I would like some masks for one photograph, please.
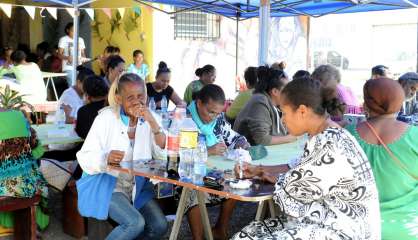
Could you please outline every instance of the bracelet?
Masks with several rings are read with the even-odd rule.
[[[154,131],[153,129],[152,131],[154,135],[158,135],[163,133],[163,131],[161,127],[159,127],[158,130]]]

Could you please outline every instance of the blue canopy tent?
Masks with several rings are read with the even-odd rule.
[[[312,17],[318,17],[331,14],[377,11],[403,9],[418,7],[418,0],[133,0],[139,3],[168,14],[175,14],[180,12],[196,10],[219,15],[236,20],[238,28],[238,21],[256,17],[260,17],[259,52],[259,64],[265,64],[267,60],[269,17],[283,17],[300,15],[304,15]],[[78,59],[78,24],[79,8],[97,0],[33,0],[33,2],[49,4],[58,4],[73,8],[75,13],[74,20],[74,39],[73,66],[75,70]],[[158,4],[165,4],[177,7],[175,11],[170,12],[158,7]],[[72,78],[75,82],[76,71],[73,71]],[[238,38],[238,29],[237,30],[237,40]]]
[[[259,65],[265,64],[267,59],[269,19],[271,17],[283,17],[301,15],[305,15],[311,17],[320,17],[328,14],[347,13],[377,11],[403,9],[418,7],[418,0],[134,0],[140,3],[169,14],[175,14],[184,11],[200,10],[201,11],[221,15],[236,20],[238,28],[238,21],[256,17],[260,17],[259,52]],[[169,12],[157,7],[151,3],[168,4],[176,7],[176,11]],[[238,29],[237,30],[237,39],[238,37]]]

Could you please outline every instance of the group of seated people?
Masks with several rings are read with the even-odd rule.
[[[118,224],[106,239],[161,239],[167,231],[167,221],[158,205],[154,200],[153,187],[149,179],[109,170],[107,166],[135,159],[160,158],[166,147],[166,134],[158,114],[149,110],[147,104],[150,97],[154,98],[159,109],[164,95],[178,107],[185,107],[206,140],[209,155],[223,155],[228,147],[248,149],[252,145],[276,145],[295,141],[298,136],[309,135],[303,154],[296,160],[277,166],[264,166],[252,164],[237,165],[234,170],[236,174],[242,170],[246,179],[259,178],[275,185],[274,200],[281,210],[280,217],[250,223],[231,238],[240,239],[416,239],[415,229],[406,223],[417,224],[418,198],[418,128],[396,120],[399,112],[414,108],[404,103],[415,99],[418,77],[417,73],[406,73],[397,81],[384,76],[374,76],[364,84],[364,105],[361,106],[351,91],[341,84],[341,75],[335,67],[328,65],[320,66],[311,73],[301,69],[290,80],[282,65],[275,67],[264,66],[247,68],[244,75],[249,90],[240,93],[227,112],[223,114],[226,98],[221,86],[215,85],[216,71],[215,66],[207,65],[194,71],[199,79],[189,83],[182,100],[170,85],[171,71],[164,62],[160,62],[154,83],[146,83],[149,73],[140,50],[133,53],[134,62],[125,74],[125,60],[108,48],[103,55],[103,77],[95,75],[90,69],[79,68],[76,84],[65,91],[59,100],[66,114],[66,123],[76,123],[76,131],[85,141],[76,156],[83,173],[78,183],[79,211],[84,216],[100,219],[110,218]],[[31,160],[31,171],[37,170],[35,158],[42,155],[37,149],[36,133],[31,135],[21,119],[21,135],[8,133],[5,125],[1,124],[1,146],[9,150],[15,143],[26,150],[12,155],[0,155],[0,169],[8,167],[9,162],[24,155]],[[236,201],[207,194],[206,203],[221,203],[220,214],[213,230],[215,239],[228,239],[228,226]],[[194,239],[203,239],[203,230],[196,192],[192,192],[186,207],[186,213]],[[31,191],[24,190],[24,194],[9,191],[11,182],[23,176],[0,176],[0,196],[26,197],[44,189],[44,184],[30,184]],[[365,113],[368,121],[348,126],[343,117],[346,113]],[[23,118],[18,112],[1,110],[0,119],[18,122],[15,118]]]

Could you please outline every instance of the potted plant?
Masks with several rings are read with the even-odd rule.
[[[0,88],[0,108],[2,108],[8,110],[13,110],[22,111],[29,121],[30,123],[31,121],[30,114],[26,111],[29,110],[33,113],[35,113],[34,107],[23,99],[24,95],[18,94],[20,93],[16,91],[11,89],[9,85],[5,85],[7,86],[4,89]],[[35,115],[36,121],[38,120],[36,113]]]

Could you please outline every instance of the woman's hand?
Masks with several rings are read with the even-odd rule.
[[[262,172],[260,167],[258,166],[253,165],[246,162],[243,162],[242,165],[242,175],[244,179],[249,178],[253,178],[257,176],[260,176]],[[234,168],[234,170],[236,178],[239,178],[240,176],[240,164],[237,163]]]
[[[224,144],[226,143],[219,143],[209,148],[208,149],[208,154],[211,155],[217,155],[221,156],[226,152],[227,148],[228,147]]]
[[[247,150],[252,146],[245,140],[243,139],[245,138],[242,138],[238,140],[235,145],[234,148],[237,149],[241,148],[242,149]]]
[[[119,166],[119,165],[123,158],[125,154],[125,152],[124,151],[112,150],[108,155],[107,159],[108,165],[115,166]]]

